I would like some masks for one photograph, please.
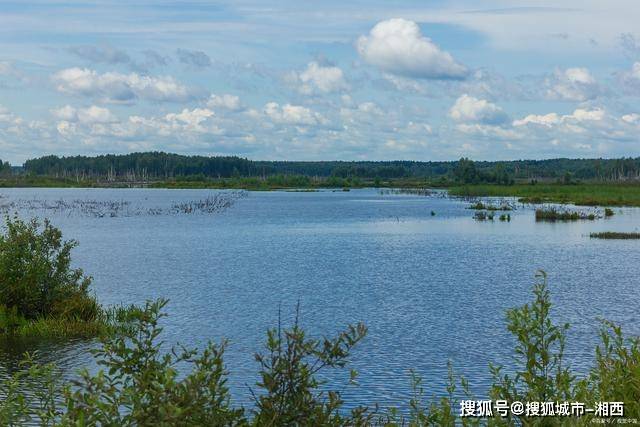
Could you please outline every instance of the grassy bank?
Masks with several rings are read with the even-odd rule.
[[[99,186],[97,182],[93,180],[83,179],[76,180],[74,179],[69,179],[49,177],[33,176],[28,176],[15,176],[7,178],[0,178],[0,188],[83,188],[90,188]]]
[[[2,307],[0,307],[0,335],[16,338],[92,338],[126,332],[131,326],[131,319],[139,309],[134,306],[126,306],[104,307],[100,306],[95,316],[89,319],[84,319],[76,317],[66,317],[44,316],[33,319],[27,319],[23,317],[15,317],[15,314],[7,316]]]
[[[141,188],[188,189],[240,189],[256,191],[265,191],[295,189],[305,189],[309,190],[325,188],[366,188],[370,187],[389,188],[409,188],[442,187],[446,185],[446,181],[429,182],[428,180],[415,178],[377,179],[330,177],[311,177],[299,175],[280,175],[264,177],[206,178],[182,178],[158,180],[136,181],[109,181],[102,179],[76,179],[23,175],[6,178],[0,178],[0,188]]]
[[[540,184],[532,185],[528,184],[504,185],[474,185],[454,186],[449,188],[449,194],[457,196],[476,197],[518,197],[523,203],[570,203],[587,206],[640,206],[640,184],[590,183],[580,184]]]

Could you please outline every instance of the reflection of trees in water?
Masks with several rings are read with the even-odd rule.
[[[97,345],[95,339],[54,339],[11,337],[1,337],[0,342],[0,381],[12,375],[19,370],[24,369],[21,363],[25,358],[27,352],[33,356],[34,361],[43,364],[55,362],[56,368],[64,379],[75,378],[77,369],[86,366],[90,368],[93,364],[93,360],[88,350]]]
[[[100,218],[109,217],[156,216],[187,214],[215,214],[233,206],[238,199],[247,197],[248,191],[234,191],[218,192],[210,195],[203,199],[177,203],[173,203],[169,206],[149,207],[137,206],[128,201],[119,200],[65,199],[52,200],[32,199],[24,199],[10,200],[0,197],[0,212],[7,213],[14,211],[25,212],[44,212],[54,214],[63,214],[69,216],[80,216]]]

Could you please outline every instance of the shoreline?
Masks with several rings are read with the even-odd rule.
[[[511,185],[487,184],[462,184],[449,182],[421,180],[390,180],[376,183],[372,180],[363,180],[356,182],[341,182],[339,186],[328,180],[318,180],[311,185],[300,185],[296,183],[278,185],[252,178],[246,178],[204,181],[190,181],[184,180],[166,181],[130,182],[121,181],[116,182],[82,181],[66,180],[51,178],[29,180],[0,180],[0,189],[19,188],[69,188],[86,189],[93,188],[116,189],[183,189],[196,190],[201,189],[224,190],[271,191],[306,192],[315,192],[324,190],[345,191],[368,188],[387,189],[429,189],[446,190],[452,196],[473,198],[488,197],[517,197],[520,202],[534,204],[554,203],[587,206],[640,207],[640,183],[620,182],[589,182],[569,184],[553,183],[542,183],[532,184],[518,183]]]

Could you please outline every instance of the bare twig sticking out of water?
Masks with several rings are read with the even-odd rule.
[[[180,203],[172,205],[172,209],[174,213],[190,214],[195,213],[203,213],[212,214],[228,208],[232,206],[239,197],[246,197],[247,191],[237,191],[239,192],[227,193],[217,193],[204,199]]]
[[[396,195],[403,194],[423,196],[430,196],[434,193],[431,189],[425,188],[400,188],[398,189],[380,189],[379,192],[380,195]]]
[[[43,211],[55,214],[64,214],[68,216],[82,216],[98,218],[111,217],[156,216],[199,213],[204,214],[212,214],[220,212],[233,206],[237,199],[247,197],[248,193],[243,190],[217,193],[209,196],[204,199],[178,203],[174,203],[169,207],[154,207],[134,206],[128,201],[79,199],[67,200],[63,199],[55,200],[21,199],[10,201],[5,199],[0,202],[0,212],[7,213],[14,211],[19,212],[23,211],[34,212]]]

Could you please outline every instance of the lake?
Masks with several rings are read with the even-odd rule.
[[[505,327],[505,310],[529,301],[536,271],[543,268],[548,273],[555,320],[571,322],[566,351],[569,362],[582,373],[592,363],[600,317],[621,323],[627,333],[640,334],[639,309],[640,241],[589,239],[590,231],[634,231],[640,226],[640,208],[616,208],[614,218],[566,223],[536,223],[533,208],[517,204],[509,222],[474,220],[469,201],[447,197],[441,191],[429,196],[385,193],[374,189],[308,192],[250,192],[235,196],[233,205],[214,213],[173,211],[171,206],[202,200],[218,192],[209,190],[111,189],[1,189],[0,204],[25,216],[48,216],[67,238],[79,240],[73,262],[94,277],[94,289],[102,304],[140,303],[161,297],[169,299],[164,337],[167,343],[200,346],[209,339],[229,339],[226,360],[234,401],[251,405],[249,387],[256,383],[258,366],[252,355],[264,348],[266,328],[277,326],[279,308],[285,324],[290,324],[299,300],[302,325],[313,335],[334,334],[350,323],[361,321],[369,327],[369,334],[353,355],[351,367],[359,371],[358,386],[348,385],[349,371],[327,372],[327,378],[337,381],[348,404],[405,405],[411,393],[409,369],[414,369],[424,380],[427,395],[444,395],[448,360],[452,361],[455,371],[466,376],[474,393],[485,397],[490,381],[489,362],[509,364],[514,342]],[[3,347],[4,368],[13,366],[21,350],[40,349],[43,360],[56,360],[69,376],[80,366],[91,364],[90,341],[14,343]],[[84,200],[127,206],[113,215],[94,215],[68,206],[81,206]]]

